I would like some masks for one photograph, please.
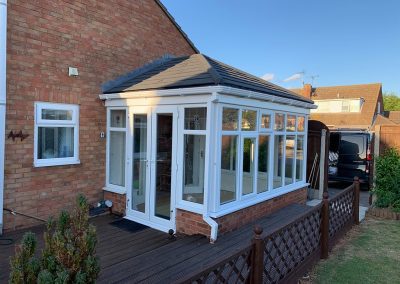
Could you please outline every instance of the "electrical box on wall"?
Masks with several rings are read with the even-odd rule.
[[[78,68],[74,67],[69,67],[68,74],[69,72],[69,76],[76,76],[80,75],[78,73]]]

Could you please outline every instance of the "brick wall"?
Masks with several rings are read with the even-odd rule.
[[[297,203],[305,204],[307,197],[307,188],[303,188],[298,190],[288,193],[266,201],[234,212],[216,219],[215,220],[218,224],[218,234],[223,234],[241,227],[262,217],[272,213],[290,204]],[[210,237],[210,226],[203,220],[202,215],[179,209],[178,208],[176,216],[176,224],[177,232],[190,235],[197,234],[201,234]]]
[[[93,204],[103,196],[101,191],[105,178],[105,152],[106,140],[100,138],[100,132],[106,130],[106,110],[98,96],[101,92],[101,84],[143,65],[167,53],[178,56],[195,53],[190,46],[156,3],[151,0],[122,0],[66,1],[59,0],[41,1],[8,0],[7,62],[7,101],[6,136],[11,131],[22,131],[30,136],[23,141],[6,139],[4,207],[42,218],[46,218],[64,208],[69,208],[78,192],[83,192]],[[80,104],[80,165],[33,168],[34,114],[34,101]],[[6,229],[24,227],[35,224],[35,221],[6,214],[4,222]],[[68,77],[68,66],[78,67],[79,77]]]
[[[126,209],[126,194],[119,194],[106,191],[104,191],[104,200],[110,200],[113,202],[112,211],[113,214],[122,215],[126,216],[125,215]]]

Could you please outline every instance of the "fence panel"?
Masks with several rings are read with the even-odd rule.
[[[277,283],[284,280],[297,273],[298,267],[303,267],[301,263],[319,259],[320,242],[321,236],[320,230],[321,222],[321,204],[306,214],[300,217],[295,221],[268,236],[264,239],[265,243],[264,252],[264,268],[263,283]]]
[[[334,197],[329,200],[329,246],[332,247],[337,240],[352,226],[354,222],[353,218],[354,210],[354,184],[345,189],[340,193]]]
[[[242,283],[249,283],[251,266],[252,250],[253,252],[253,245],[249,245],[249,246],[237,253],[233,255],[228,258],[222,260],[208,269],[200,273],[187,280],[183,282],[187,283]]]

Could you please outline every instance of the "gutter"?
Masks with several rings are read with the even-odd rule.
[[[4,165],[5,143],[5,128],[6,96],[6,71],[7,39],[7,0],[0,0],[0,123],[0,187],[0,236],[3,232],[3,219],[4,185]]]

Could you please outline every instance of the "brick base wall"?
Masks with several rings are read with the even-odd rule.
[[[306,187],[301,189],[297,190],[257,204],[234,212],[230,214],[214,219],[218,224],[218,234],[223,234],[239,228],[264,216],[272,213],[290,204],[297,203],[305,204],[307,197],[307,191]],[[210,237],[211,227],[205,222],[200,214],[189,212],[178,208],[176,216],[176,229],[178,233],[183,233],[188,235],[199,234]]]
[[[125,215],[126,211],[126,194],[121,194],[105,191],[104,192],[104,200],[111,200],[113,203],[113,205],[111,209],[113,214],[124,215]]]

